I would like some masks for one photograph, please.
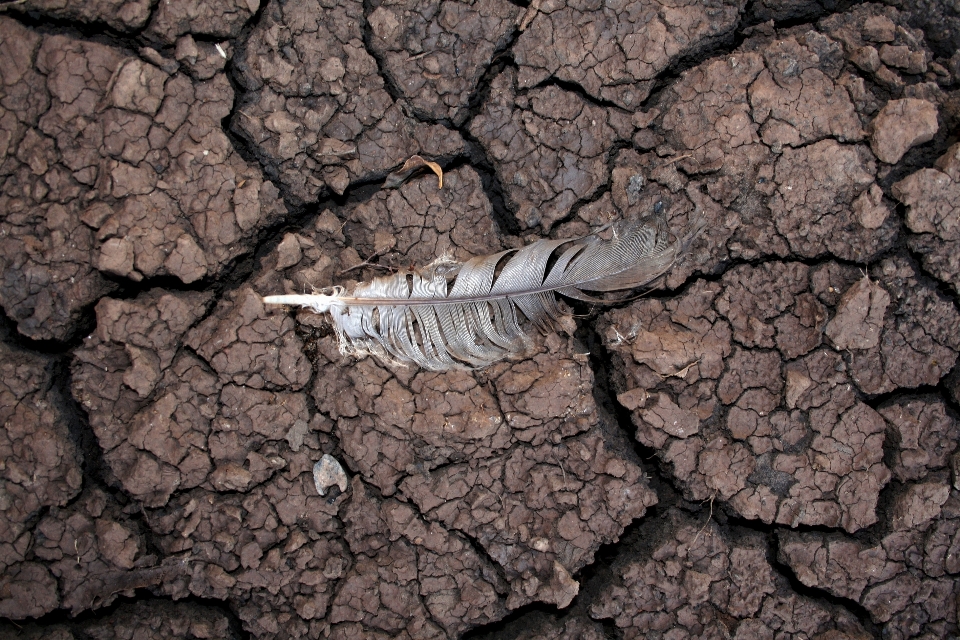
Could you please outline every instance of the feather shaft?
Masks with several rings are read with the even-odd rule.
[[[411,362],[430,370],[481,367],[511,355],[527,352],[532,340],[520,326],[522,317],[543,333],[555,327],[565,313],[556,294],[593,303],[605,301],[586,292],[608,292],[642,287],[662,275],[674,264],[701,228],[697,224],[680,239],[669,232],[662,209],[656,208],[654,214],[642,220],[615,226],[612,240],[602,240],[594,236],[568,240],[540,240],[522,248],[473,258],[462,264],[443,259],[415,272],[404,271],[357,285],[349,296],[339,287],[331,294],[265,296],[265,304],[301,306],[330,315],[344,354],[360,355],[370,353],[389,361]]]

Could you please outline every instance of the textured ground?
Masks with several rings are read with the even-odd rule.
[[[321,0],[96,0],[0,2],[0,638],[571,638],[957,638],[960,597],[960,310],[960,12],[947,0],[890,0],[885,4],[766,0],[531,1]],[[533,355],[476,372],[433,373],[341,358],[326,319],[262,306],[260,296],[347,283],[449,253],[462,260],[542,238],[579,236],[614,219],[642,215],[661,199],[676,230],[702,215],[707,228],[656,292],[578,320],[574,333],[539,336]],[[444,166],[443,188],[429,172],[395,187],[384,178],[415,153]],[[318,496],[312,469],[325,453],[342,462],[348,479]]]

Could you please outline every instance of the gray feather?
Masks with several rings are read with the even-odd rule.
[[[357,285],[349,296],[339,287],[331,294],[265,296],[266,304],[300,305],[331,316],[343,354],[360,355],[373,354],[387,361],[412,362],[428,370],[483,367],[502,359],[528,352],[532,341],[522,325],[528,322],[544,333],[558,326],[558,320],[568,313],[557,299],[556,294],[593,303],[606,302],[594,294],[643,287],[667,271],[699,230],[695,228],[679,239],[670,233],[659,207],[653,216],[615,227],[612,240],[602,240],[594,236],[571,240],[540,240],[523,248],[474,258],[462,264],[442,259],[418,271],[404,271]]]

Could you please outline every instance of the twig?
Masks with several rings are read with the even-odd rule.
[[[370,262],[372,260],[384,254],[387,250],[382,250],[373,254],[364,261],[358,264],[340,271],[337,275],[341,276],[349,272],[366,267],[378,268],[388,270],[394,270],[394,267],[379,264]]]
[[[562,473],[563,481],[563,489],[566,489],[567,481],[564,467],[560,458],[557,454],[556,450],[553,450],[554,457],[557,461]]]
[[[428,50],[430,51],[425,51],[415,55],[408,57],[408,61],[412,61],[417,60],[431,54],[435,52],[435,50]]]
[[[690,546],[692,547],[695,546],[698,539],[700,535],[706,528],[709,524],[712,519],[713,507],[714,499],[716,495],[716,492],[714,492],[709,499],[709,512],[708,517],[703,526],[698,532]]]
[[[692,157],[692,154],[687,154],[673,158],[665,163],[664,163],[663,167],[677,162],[684,159]]]
[[[666,374],[661,374],[657,373],[661,380],[665,379],[669,377],[676,377],[682,379],[684,379],[686,375],[692,367],[700,362],[700,358],[699,358],[675,372]]]

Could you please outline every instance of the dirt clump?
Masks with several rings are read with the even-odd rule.
[[[482,142],[498,169],[498,173],[521,230],[541,226],[546,232],[580,200],[588,198],[601,187],[610,148],[617,140],[629,139],[634,129],[629,116],[619,110],[603,109],[587,101],[577,94],[554,85],[518,94],[516,71],[508,69],[494,80],[490,99],[470,125],[471,134]]]
[[[6,33],[4,92],[10,99],[1,125],[5,147],[3,206],[0,302],[23,334],[36,339],[66,339],[71,337],[83,309],[116,287],[107,275],[136,281],[169,274],[188,284],[215,275],[245,250],[258,229],[286,211],[274,186],[241,158],[221,128],[220,122],[232,109],[233,89],[222,71],[200,81],[174,70],[168,71],[109,46],[61,35],[40,36],[3,17],[0,26]]]
[[[839,527],[852,532],[875,523],[878,494],[892,476],[883,459],[884,423],[882,416],[859,399],[853,389],[855,383],[869,393],[934,383],[949,370],[955,357],[955,309],[937,301],[937,294],[912,280],[889,280],[883,291],[861,278],[849,283],[839,301],[828,269],[793,263],[767,263],[759,267],[736,267],[716,283],[698,282],[674,301],[643,301],[609,315],[602,326],[604,340],[624,372],[614,383],[620,402],[630,410],[640,442],[654,448],[694,501],[722,497],[742,516],[794,526],[801,524]],[[943,325],[924,321],[931,338],[917,342],[913,304],[942,305]],[[883,352],[889,373],[878,383],[868,376]],[[852,355],[849,362],[823,344],[823,333]],[[886,297],[899,301],[895,312],[886,313]],[[861,315],[874,318],[873,326],[859,321]],[[903,286],[914,292],[907,304]],[[932,365],[926,353],[944,360]],[[853,310],[866,287],[866,300]],[[837,305],[833,320],[829,319],[832,305]],[[843,278],[839,264],[831,269]],[[885,317],[882,333],[876,323]]]
[[[790,566],[804,584],[821,588],[835,595],[859,602],[869,613],[874,622],[883,624],[884,633],[893,637],[914,637],[922,632],[936,636],[948,636],[956,630],[956,613],[957,583],[951,575],[957,572],[953,558],[957,544],[958,522],[956,491],[935,474],[926,482],[908,484],[896,493],[886,534],[875,545],[840,535],[784,532],[781,536],[780,559]]]
[[[387,77],[415,109],[434,119],[447,118],[458,124],[466,118],[470,99],[485,69],[490,63],[494,54],[505,46],[522,15],[520,7],[504,0],[484,0],[480,2],[449,2],[438,6],[424,1],[389,0],[373,4],[374,8],[367,18],[372,32],[371,44],[373,53],[382,61]]]
[[[687,634],[692,637],[734,634],[738,637],[768,637],[803,638],[810,637],[869,638],[852,614],[795,593],[772,568],[763,540],[749,534],[737,535],[735,541],[712,522],[701,524],[678,512],[668,513],[653,549],[641,558],[632,559],[614,568],[614,584],[604,591],[590,610],[590,616],[600,619],[611,618],[627,639],[644,638],[656,633]]]
[[[955,207],[956,197],[960,191],[960,145],[954,145],[936,163],[934,167],[919,170],[893,185],[893,194],[907,206],[906,226],[915,234],[908,241],[912,250],[918,253],[925,268],[939,279],[951,286],[954,291],[960,292],[960,261],[955,250],[960,242],[960,227]]]
[[[168,638],[176,638],[184,640],[211,640],[215,638],[233,640],[240,637],[225,614],[216,608],[192,603],[177,603],[161,600],[152,600],[121,605],[109,614],[99,619],[84,622],[76,627],[61,624],[42,627],[31,624],[24,625],[17,629],[7,629],[0,627],[0,638],[20,638],[30,640],[79,640],[83,638],[93,638],[97,640],[160,640]]]
[[[590,3],[574,0],[552,3],[547,6],[534,5],[521,22],[525,27],[514,48],[514,55],[519,68],[518,83],[521,88],[534,87],[550,77],[581,86],[592,98],[611,102],[625,109],[636,109],[646,100],[660,73],[685,56],[694,57],[731,38],[745,4],[737,0],[727,0],[707,5],[694,2],[653,2],[640,6],[623,3],[611,3],[598,7]]]
[[[35,539],[32,530],[37,518],[47,510],[67,504],[81,490],[82,482],[79,452],[66,426],[64,413],[60,410],[63,400],[58,398],[51,379],[52,361],[0,343],[0,452],[3,462],[0,478],[0,569],[0,615],[8,618],[39,617],[56,608],[60,603],[56,582],[46,566],[31,560]]]
[[[950,452],[955,450],[960,433],[956,419],[948,414],[941,400],[930,396],[896,401],[879,409],[887,423],[894,473],[899,482],[894,490],[877,540],[859,540],[839,533],[799,532],[780,532],[779,560],[788,564],[804,584],[821,588],[832,594],[859,602],[882,628],[885,636],[906,638],[920,635],[947,636],[956,631],[957,582],[951,575],[957,572],[955,556],[960,540],[957,491],[950,479]]]
[[[236,61],[240,82],[247,91],[233,120],[233,129],[248,140],[259,158],[280,181],[288,198],[297,203],[308,203],[332,192],[341,194],[353,183],[381,178],[412,154],[440,157],[458,155],[464,148],[460,135],[440,125],[424,125],[404,114],[404,108],[388,94],[374,57],[366,51],[360,26],[363,19],[363,3],[351,0],[326,7],[314,0],[290,0],[269,4],[245,43],[244,51]]]
[[[955,306],[928,283],[922,283],[916,268],[904,259],[884,259],[874,270],[873,275],[891,295],[891,308],[885,319],[878,348],[869,350],[851,349],[851,375],[862,390],[870,394],[885,393],[900,388],[913,388],[923,385],[934,385],[950,371],[956,361],[960,340],[959,318]],[[876,366],[881,359],[884,363],[883,369]]]
[[[26,0],[21,3],[10,3],[9,8],[14,11],[36,12],[63,20],[77,20],[83,22],[103,22],[116,30],[129,32],[142,28],[151,16],[151,3],[147,0],[95,0],[94,2],[72,3],[61,0]]]
[[[0,557],[3,565],[8,566],[18,559],[22,559],[24,541],[20,540],[27,522],[44,508],[64,505],[79,492],[82,482],[79,453],[67,429],[63,412],[59,408],[63,400],[56,397],[50,370],[53,363],[46,359],[0,343],[0,423],[3,427],[0,437],[0,449],[5,464],[1,484],[4,497],[0,522],[2,538]]]
[[[927,101],[911,98],[901,100],[891,101],[887,103],[873,121],[873,134],[871,140],[871,148],[880,160],[889,164],[896,164],[909,148],[931,140],[938,130],[936,106]]]

